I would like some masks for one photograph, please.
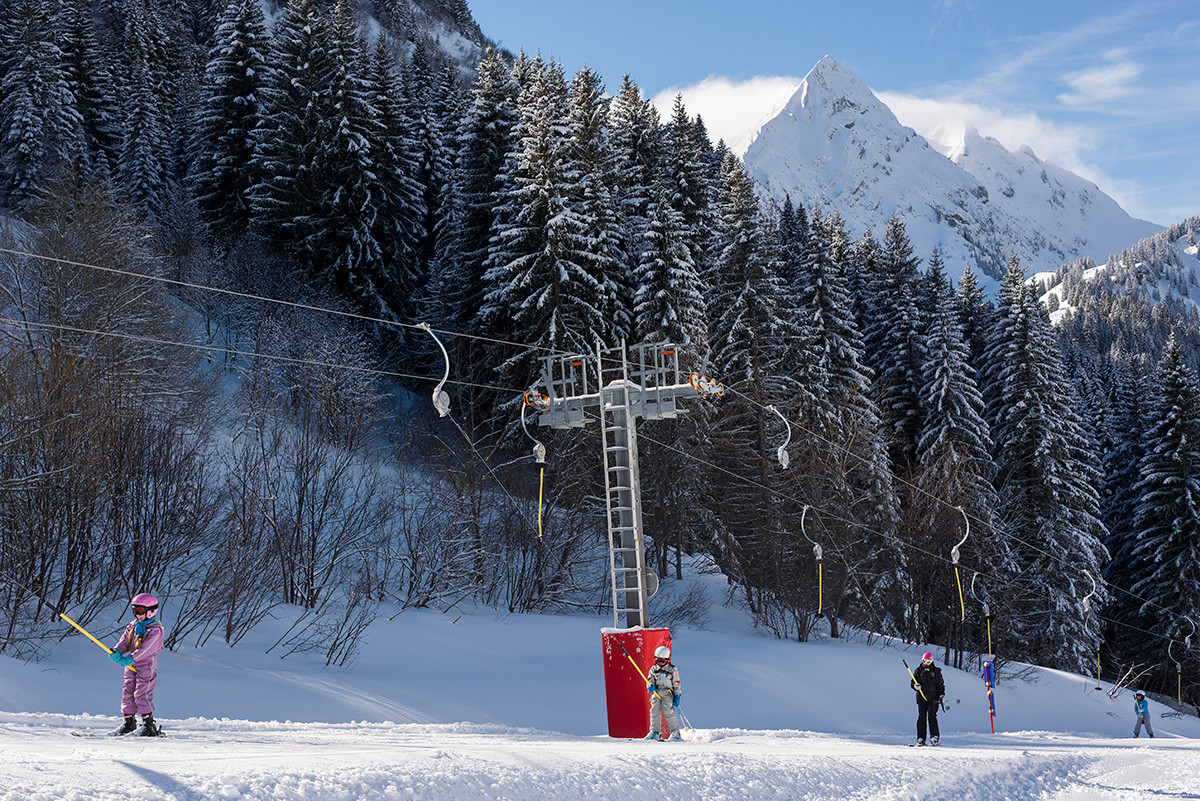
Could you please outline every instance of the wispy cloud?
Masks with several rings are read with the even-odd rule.
[[[1092,182],[1126,208],[1141,195],[1142,189],[1132,182],[1118,180],[1099,167],[1091,156],[1098,146],[1095,130],[1090,126],[1061,124],[1052,122],[1034,112],[1013,112],[959,100],[942,100],[892,92],[878,92],[877,96],[891,109],[901,123],[912,128],[944,153],[961,140],[961,132],[967,128],[974,128],[984,135],[995,138],[1010,152],[1027,146],[1041,159],[1052,162]]]
[[[1083,175],[1087,167],[1083,154],[1094,145],[1091,130],[1083,126],[1065,126],[1052,123],[1033,112],[1012,113],[974,103],[956,100],[940,100],[893,92],[878,92],[877,96],[895,113],[900,122],[928,138],[940,129],[960,129],[973,127],[985,135],[995,138],[1008,149],[1013,151],[1027,145],[1040,157]]]
[[[739,156],[743,154],[762,125],[778,114],[797,89],[802,79],[782,76],[757,77],[741,82],[714,76],[693,85],[681,87],[669,87],[650,99],[664,118],[669,118],[677,95],[681,94],[689,115],[701,115],[714,143],[722,138],[730,150]]]
[[[1057,99],[1065,105],[1073,107],[1091,107],[1121,99],[1134,93],[1136,80],[1144,71],[1142,65],[1126,61],[1077,71],[1064,76],[1064,80],[1074,91],[1057,95]]]

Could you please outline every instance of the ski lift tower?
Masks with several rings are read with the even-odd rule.
[[[619,628],[648,627],[648,599],[657,590],[657,576],[646,567],[639,481],[636,418],[651,420],[674,418],[686,411],[676,406],[679,399],[724,395],[724,385],[695,373],[681,374],[678,348],[672,343],[646,343],[627,348],[623,340],[619,348],[603,349],[598,342],[595,353],[542,357],[541,383],[547,394],[528,393],[525,400],[540,411],[539,424],[561,429],[584,427],[591,416],[599,420],[604,464],[606,512],[612,581],[614,625]]]

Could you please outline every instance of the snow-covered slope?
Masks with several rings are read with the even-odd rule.
[[[893,214],[900,214],[919,257],[939,246],[951,270],[968,262],[997,279],[1009,255],[1015,253],[1029,272],[1052,270],[1083,255],[1100,259],[1160,230],[1159,225],[1132,218],[1093,184],[1053,164],[1039,160],[1028,147],[1015,154],[974,130],[942,131],[934,145],[900,122],[855,74],[827,55],[812,69],[783,110],[762,128],[743,156],[748,170],[770,196],[780,202],[785,195],[825,213],[839,211],[853,236],[870,227],[881,237],[884,223]]]
[[[1084,260],[1071,263],[1055,271],[1035,274],[1030,280],[1041,284],[1041,299],[1051,311],[1051,318],[1056,321],[1096,296],[1101,286],[1150,305],[1161,302],[1200,309],[1200,216],[1189,218],[1112,255],[1107,261],[1100,264]]]
[[[600,630],[612,617],[503,615],[490,611],[409,611],[375,620],[356,665],[347,669],[325,669],[321,660],[263,654],[290,621],[284,618],[255,629],[238,647],[186,648],[161,656],[156,713],[168,736],[156,741],[102,736],[117,723],[121,673],[93,644],[73,635],[42,662],[27,664],[0,655],[0,801],[38,799],[525,799],[673,799],[1090,798],[1184,797],[1200,785],[1200,719],[1173,717],[1169,706],[1151,703],[1156,739],[1132,740],[1132,697],[1095,690],[1095,679],[1036,668],[1020,680],[1005,672],[997,690],[996,735],[989,730],[985,688],[975,670],[944,669],[950,710],[941,716],[942,748],[911,750],[916,707],[901,658],[913,663],[924,648],[875,639],[782,641],[753,632],[744,613],[719,607],[706,630],[679,628],[674,633],[675,658],[683,678],[683,709],[694,726],[679,744],[611,740],[606,733]],[[723,594],[723,579],[709,576],[711,597]],[[124,610],[112,610],[113,629]]]

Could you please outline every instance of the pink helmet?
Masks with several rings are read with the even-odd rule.
[[[157,611],[159,604],[157,597],[148,593],[140,593],[131,599],[131,606],[141,606],[147,608],[147,620],[153,618]]]
[[[929,652],[925,652],[922,658],[922,661],[929,662],[933,662],[933,655]]]

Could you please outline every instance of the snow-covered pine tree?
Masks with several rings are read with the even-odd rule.
[[[912,557],[913,600],[911,604],[914,642],[933,641],[935,634],[960,655],[966,646],[961,632],[953,576],[944,560],[964,533],[964,522],[956,506],[973,520],[971,546],[965,553],[964,569],[986,570],[991,576],[1003,575],[1010,566],[1001,538],[992,530],[997,501],[991,482],[996,469],[991,456],[992,443],[983,414],[983,400],[976,386],[967,348],[958,321],[957,304],[939,259],[932,258],[923,284],[932,305],[929,309],[923,386],[920,397],[923,425],[917,445],[916,492],[912,500],[917,524],[912,532],[918,549]]]
[[[328,107],[321,102],[329,70],[327,21],[315,10],[310,0],[293,0],[276,23],[268,63],[269,72],[262,88],[262,120],[255,135],[255,154],[262,180],[251,190],[255,232],[273,248],[294,257],[302,268],[315,271],[317,255],[308,240],[321,237],[322,216],[316,198],[323,189],[318,172],[317,156],[322,147],[323,115]]]
[[[443,203],[453,167],[453,122],[446,114],[448,105],[447,88],[429,50],[423,41],[415,47],[411,58],[403,71],[403,81],[406,115],[410,122],[410,133],[417,170],[415,183],[422,189],[424,217],[418,227],[417,251],[410,272],[416,294],[411,295],[412,304],[403,310],[404,317],[413,318],[418,315],[418,302],[423,298],[433,262],[437,256]]]
[[[711,281],[709,264],[715,259],[714,229],[714,213],[719,206],[713,184],[715,177],[709,155],[707,140],[699,140],[693,120],[687,114],[681,97],[677,95],[670,120],[663,130],[662,155],[660,163],[660,182],[667,190],[669,204],[680,214],[687,236],[686,244],[701,275]]]
[[[865,330],[869,320],[867,309],[871,301],[870,294],[870,283],[880,270],[881,248],[869,227],[861,239],[855,242],[850,252],[846,267],[846,282],[851,302],[851,308],[860,330]]]
[[[649,208],[655,189],[661,155],[662,128],[657,111],[649,101],[643,98],[640,90],[627,74],[622,77],[621,87],[609,105],[609,145],[614,195],[622,222],[620,247],[622,260],[631,274],[631,284],[621,288],[624,304],[632,309],[638,304],[636,280],[632,277],[642,261],[643,249],[648,243],[646,236],[650,216]],[[638,326],[635,321],[632,325],[637,337]]]
[[[892,361],[895,340],[893,330],[903,312],[898,306],[903,300],[903,290],[907,285],[912,293],[917,274],[918,263],[903,222],[895,214],[887,222],[878,262],[873,272],[861,276],[866,285],[866,299],[863,305],[867,319],[864,331],[865,358],[875,377],[877,388],[882,376]]]
[[[69,84],[66,66],[54,35],[54,16],[49,4],[38,0],[14,0],[11,22],[17,26],[4,36],[12,49],[3,57],[7,66],[0,78],[0,203],[14,209],[23,209],[59,164],[72,162],[82,151],[82,122]]]
[[[838,552],[838,560],[830,560],[826,610],[836,637],[838,617],[844,615],[895,631],[906,617],[903,567],[905,556],[896,546],[897,504],[877,407],[870,395],[871,373],[863,363],[863,344],[847,287],[847,273],[851,254],[841,218],[836,212],[826,220],[815,210],[811,216],[807,258],[797,282],[797,317],[811,321],[817,362],[814,370],[801,361],[794,375],[812,399],[799,408],[804,437],[795,444],[798,457],[806,447],[812,454],[796,461],[812,465],[803,492],[813,507],[828,553]]]
[[[647,217],[646,210],[651,198],[655,175],[661,156],[662,128],[657,110],[643,95],[627,73],[618,91],[610,103],[610,120],[612,160],[617,192],[625,217],[636,226]],[[635,230],[628,233],[632,241],[628,254],[631,264],[638,263],[639,232]]]
[[[923,380],[924,346],[917,303],[917,265],[903,223],[894,215],[888,222],[877,272],[870,277],[869,302],[865,305],[868,318],[865,335],[867,361],[874,374],[874,386],[888,439],[893,468],[897,475],[906,475],[915,466],[917,442],[922,425],[919,397]]]
[[[439,293],[447,304],[449,320],[462,330],[467,328],[482,305],[484,265],[487,258],[495,199],[506,158],[515,145],[513,131],[517,121],[517,85],[503,56],[490,46],[477,70],[477,76],[471,91],[471,98],[458,132],[460,146],[452,179],[449,212],[453,217],[450,235],[438,260]]]
[[[1133,532],[1136,540],[1130,552],[1131,568],[1138,570],[1131,590],[1137,597],[1139,618],[1151,636],[1137,635],[1133,653],[1141,660],[1160,661],[1162,656],[1149,656],[1163,647],[1162,639],[1180,639],[1192,633],[1186,618],[1195,619],[1200,608],[1200,386],[1180,344],[1171,336],[1155,374],[1145,436],[1145,453],[1141,461]]]
[[[753,182],[736,163],[728,173],[727,200],[720,209],[721,248],[716,271],[723,283],[714,292],[720,303],[713,312],[713,371],[729,389],[714,415],[710,432],[713,449],[723,455],[722,468],[744,480],[714,479],[710,505],[729,538],[729,547],[716,555],[722,565],[745,589],[749,606],[768,626],[773,615],[802,612],[789,550],[781,488],[782,476],[772,461],[775,444],[781,441],[783,427],[767,405],[790,409],[796,395],[793,381],[785,375],[791,325],[785,318],[787,293],[773,269],[775,243],[760,212]]]
[[[638,341],[664,341],[676,343],[694,352],[704,350],[707,344],[706,313],[704,302],[704,288],[690,249],[687,245],[688,233],[681,214],[671,206],[663,189],[654,194],[647,207],[648,217],[640,259],[635,275],[634,339]]]
[[[1101,516],[1108,534],[1105,544],[1111,558],[1105,567],[1105,577],[1112,595],[1105,640],[1109,645],[1110,662],[1115,668],[1117,660],[1136,658],[1143,636],[1140,630],[1148,630],[1149,621],[1140,614],[1141,602],[1129,592],[1136,582],[1149,572],[1149,565],[1140,564],[1135,554],[1138,538],[1135,516],[1137,505],[1141,465],[1146,453],[1145,440],[1147,420],[1149,413],[1148,383],[1141,359],[1131,358],[1117,363],[1109,437],[1114,445],[1104,456],[1104,482],[1101,493]]]
[[[794,205],[789,193],[786,197],[779,214],[778,235],[780,242],[780,277],[789,291],[795,292],[798,287],[800,267],[807,258],[807,250],[809,246],[809,228],[807,215],[802,205],[798,206]]]
[[[486,288],[479,318],[482,329],[524,345],[514,348],[497,368],[504,382],[516,387],[530,387],[539,375],[535,357],[549,350],[590,354],[612,326],[602,318],[604,289],[580,256],[589,244],[579,233],[587,229],[587,221],[579,219],[572,201],[576,194],[568,157],[571,148],[567,85],[559,63],[536,58],[526,67],[529,73],[518,102],[520,120],[515,130],[519,144],[506,158],[484,281]]]
[[[605,97],[602,78],[585,66],[577,72],[568,89],[568,129],[569,143],[567,175],[571,190],[571,204],[577,224],[583,226],[572,234],[574,254],[570,257],[587,272],[598,289],[597,304],[601,318],[606,324],[601,341],[613,344],[632,336],[633,318],[632,267],[626,260],[623,248],[625,228],[617,195],[609,125],[609,100]]]
[[[1099,515],[1097,456],[1088,450],[1047,314],[1028,285],[1016,257],[1012,257],[1003,280],[995,325],[989,334],[988,364],[995,367],[995,402],[986,410],[992,435],[997,469],[996,489],[1003,518],[998,527],[1010,533],[1020,572],[1020,583],[1012,586],[1012,630],[1021,658],[1083,672],[1094,658],[1099,634],[1099,619],[1083,610],[1081,600],[1091,592],[1093,579],[1101,586],[1093,601],[1098,607],[1106,598],[1100,569],[1108,557],[1102,542],[1104,531]]]
[[[165,209],[170,190],[171,164],[171,150],[169,110],[163,105],[167,90],[162,84],[161,73],[163,63],[157,48],[160,36],[158,21],[155,11],[139,0],[135,0],[128,5],[124,35],[125,52],[121,88],[123,94],[124,118],[122,150],[119,162],[119,172],[123,188],[149,218],[156,219]]]
[[[259,181],[254,152],[254,136],[261,119],[261,94],[267,75],[266,58],[267,40],[264,14],[259,0],[231,0],[222,15],[215,32],[215,42],[209,53],[199,108],[196,114],[191,183],[197,204],[210,228],[220,236],[237,237],[247,232],[252,219],[250,192]]]
[[[84,0],[64,0],[60,38],[65,78],[79,113],[82,127],[83,147],[77,158],[84,172],[106,179],[115,175],[121,146],[120,123],[120,105],[117,98],[114,81],[105,52],[100,45],[89,3]]]
[[[317,101],[326,104],[318,130],[320,148],[316,154],[315,212],[318,229],[308,241],[320,260],[319,275],[353,299],[354,303],[368,314],[386,319],[396,319],[387,285],[389,278],[383,271],[380,246],[375,237],[382,201],[375,147],[380,141],[382,127],[372,100],[368,54],[344,0],[339,0],[331,13],[325,90]]]
[[[407,321],[411,321],[412,300],[421,292],[424,271],[418,263],[419,241],[426,217],[424,187],[420,184],[416,144],[412,137],[412,122],[408,115],[400,77],[396,70],[394,49],[387,37],[381,36],[376,43],[368,70],[369,105],[375,110],[378,123],[370,144],[379,197],[379,208],[373,234],[380,251],[380,264],[373,279],[385,305]],[[402,342],[409,336],[405,329],[392,328],[391,336]]]
[[[994,308],[990,302],[986,300],[985,294],[976,277],[972,266],[968,263],[965,267],[957,288],[958,320],[963,333],[963,339],[969,350],[969,361],[974,371],[976,380],[986,404],[988,397],[987,393],[981,382],[981,371],[987,347],[987,334],[993,323]]]
[[[644,241],[634,282],[636,286],[634,338],[638,341],[666,341],[680,345],[682,365],[697,364],[701,355],[707,352],[707,336],[703,286],[689,249],[681,215],[672,208],[663,189],[654,192],[648,204]],[[674,545],[676,577],[682,577],[682,553],[709,545],[694,521],[694,510],[704,509],[709,491],[706,470],[687,454],[706,451],[708,408],[699,400],[688,405],[696,413],[648,424],[638,445],[646,524],[660,574],[666,575],[668,564],[668,545]]]

